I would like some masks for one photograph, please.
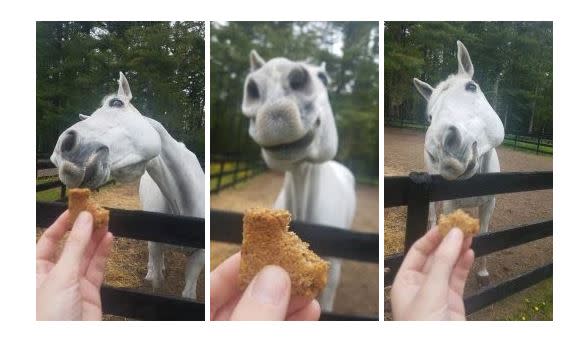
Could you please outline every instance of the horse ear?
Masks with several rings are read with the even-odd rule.
[[[250,55],[250,65],[251,71],[253,71],[257,70],[262,67],[265,63],[265,62],[261,57],[255,50],[251,50]]]
[[[457,54],[458,62],[458,74],[464,74],[471,78],[473,77],[474,73],[474,68],[468,51],[464,45],[461,41],[457,41],[458,50]]]
[[[118,95],[124,95],[129,102],[132,98],[132,96],[128,81],[124,74],[121,72],[119,72],[119,78],[118,82],[119,86],[118,91]]]
[[[90,117],[86,115],[80,113],[79,116],[80,120],[84,120]]]
[[[413,78],[413,82],[415,87],[420,94],[428,101],[430,98],[434,90],[434,88],[428,84],[416,78]]]

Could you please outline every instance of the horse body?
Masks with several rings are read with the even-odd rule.
[[[486,99],[477,83],[472,80],[474,68],[466,47],[458,40],[458,72],[439,84],[435,88],[415,78],[414,83],[417,90],[427,101],[427,116],[430,124],[425,137],[424,159],[427,171],[432,174],[439,174],[449,180],[466,179],[478,173],[500,172],[500,165],[495,148],[503,142],[504,130],[501,120]],[[431,203],[429,213],[431,225],[436,224],[436,215],[442,203],[444,213],[449,213],[458,208],[467,208],[478,207],[480,223],[480,233],[487,233],[495,204],[495,195],[489,195]],[[481,267],[478,273],[480,278],[485,279],[489,276],[486,266],[486,257],[483,257]]]
[[[91,188],[96,188],[113,178],[120,182],[140,180],[140,200],[143,210],[199,217],[204,217],[205,212],[204,199],[204,174],[195,155],[170,136],[160,123],[150,118],[142,116],[130,102],[132,96],[127,79],[120,73],[118,93],[105,98],[101,106],[89,116],[80,115],[81,121],[73,125],[61,134],[51,157],[52,162],[58,167],[60,179],[70,188],[79,186]],[[158,289],[163,283],[165,267],[163,259],[163,245],[149,241],[149,258],[147,279],[152,281],[153,288]],[[189,298],[196,298],[196,282],[204,263],[204,249],[191,249],[186,271],[186,283],[183,295]]]
[[[290,211],[294,219],[311,223],[350,228],[354,216],[356,203],[354,176],[346,167],[332,160],[337,150],[338,138],[334,120],[327,93],[328,80],[324,64],[318,67],[302,62],[294,62],[284,58],[275,58],[266,62],[253,50],[250,55],[251,72],[246,79],[242,111],[250,120],[249,133],[252,138],[261,148],[263,158],[270,168],[285,172],[285,180],[274,205],[275,208],[283,208]],[[332,311],[336,292],[340,277],[341,259],[329,258],[330,264],[328,282],[319,299],[322,309]]]
[[[140,181],[139,194],[141,205],[144,210],[149,211],[204,218],[205,214],[204,199],[204,174],[196,155],[187,149],[183,143],[178,142],[172,138],[159,122],[148,118],[148,120],[161,136],[162,149],[159,155],[149,161],[146,166],[146,171]],[[182,296],[195,299],[196,293],[197,280],[204,265],[204,249],[187,248],[186,250],[189,254],[186,266],[186,281]],[[157,289],[161,287],[165,279],[164,245],[156,242],[148,242],[149,259],[146,280],[152,281],[152,287]]]

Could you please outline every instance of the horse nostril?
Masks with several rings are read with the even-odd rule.
[[[453,126],[449,126],[447,130],[446,135],[444,141],[444,148],[450,151],[456,150],[460,145],[461,141],[460,134],[457,128]]]
[[[76,143],[77,138],[77,134],[75,131],[71,130],[66,133],[61,145],[61,151],[63,152],[67,152],[71,151],[74,147]]]

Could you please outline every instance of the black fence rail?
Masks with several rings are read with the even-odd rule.
[[[310,243],[314,251],[323,256],[335,257],[359,261],[375,263],[379,263],[379,234],[365,233],[328,226],[305,223],[298,221],[294,221],[290,224],[303,241]],[[243,227],[242,220],[242,214],[229,212],[218,210],[211,210],[210,219],[211,240],[215,241],[239,244],[242,242],[242,231]],[[366,316],[345,315],[327,312],[323,312],[321,316],[321,320],[378,320],[378,317]]]
[[[254,159],[236,155],[214,155],[211,159],[211,166],[212,168],[210,178],[211,193],[217,193],[224,189],[234,186],[251,178],[268,169],[264,161],[260,158]],[[227,168],[232,165],[231,169]]]
[[[406,233],[404,249],[408,251],[414,242],[422,236],[427,230],[430,202],[455,199],[467,197],[538,190],[552,189],[553,185],[552,171],[546,172],[525,172],[480,174],[466,180],[454,181],[448,181],[437,175],[431,175],[424,173],[412,173],[407,177],[385,177],[385,191],[384,208],[407,206],[407,214]],[[552,219],[532,224],[519,226],[504,230],[476,236],[473,241],[473,249],[477,257],[547,237],[553,234]],[[465,299],[467,314],[472,313],[493,303],[552,276],[552,262],[532,271],[498,284],[483,289]],[[385,286],[391,285],[402,262],[404,253],[386,256],[384,260]]]
[[[552,153],[553,147],[553,133],[538,132],[532,133],[514,130],[505,130],[505,144],[516,149],[521,149],[535,152],[536,154],[543,153]],[[410,128],[425,130],[427,129],[429,124],[417,118],[402,118],[386,117],[384,120],[384,125],[389,127]]]
[[[199,248],[205,248],[205,222],[203,218],[198,218],[141,211],[132,211],[116,209],[110,209],[110,220],[109,227],[115,236],[150,241],[160,242],[180,246]],[[132,319],[151,320],[203,320],[205,316],[205,304],[179,297],[144,293],[137,290],[105,286],[101,289],[103,313],[112,314]],[[59,202],[36,202],[36,226],[45,228],[52,224],[55,219],[66,209],[66,204]]]

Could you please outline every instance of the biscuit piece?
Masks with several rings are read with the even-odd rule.
[[[444,237],[452,228],[457,227],[462,231],[465,236],[468,236],[477,234],[479,230],[479,220],[472,217],[462,210],[458,209],[447,216],[440,214],[438,226],[440,232]]]
[[[109,220],[109,211],[97,205],[90,197],[90,189],[73,188],[68,190],[68,207],[70,214],[70,229],[81,211],[87,211],[93,215],[93,226],[94,230],[105,228],[107,228]]]
[[[256,208],[247,210],[243,220],[243,239],[241,251],[241,260],[239,276],[240,287],[243,291],[259,271],[266,265],[278,265],[287,271],[291,280],[291,295],[313,298],[326,286],[329,263],[322,259],[309,249],[309,245],[301,240],[294,232],[289,231],[290,213],[285,210],[277,210]]]

